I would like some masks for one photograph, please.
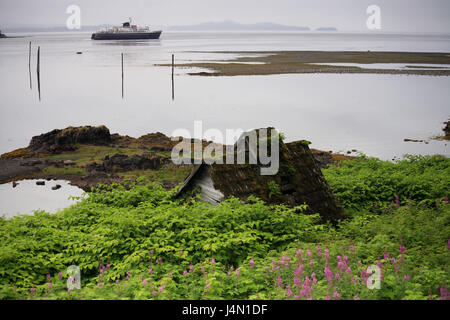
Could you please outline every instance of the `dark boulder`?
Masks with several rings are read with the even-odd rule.
[[[69,127],[63,130],[58,129],[33,137],[27,149],[36,154],[57,154],[66,151],[74,151],[77,143],[96,145],[108,145],[111,141],[111,136],[108,128],[104,126],[93,127],[89,126],[84,126],[80,127]]]

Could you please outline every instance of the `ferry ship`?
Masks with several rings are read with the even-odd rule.
[[[97,32],[92,34],[91,39],[94,40],[118,40],[141,39],[158,39],[163,31],[151,31],[148,26],[139,26],[131,24],[131,17],[129,22],[124,22],[121,26],[117,26],[103,30]]]

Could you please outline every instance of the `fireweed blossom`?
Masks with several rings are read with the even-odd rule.
[[[286,288],[286,296],[289,297],[293,295],[293,293],[289,285],[287,285]]]
[[[349,249],[353,254],[354,252],[354,250],[355,248],[353,244],[350,244]]]
[[[321,248],[318,246],[316,246],[316,253],[318,258],[320,259],[322,255]]]
[[[238,279],[240,274],[240,270],[239,266],[236,270],[235,276],[237,280]]]
[[[283,284],[282,278],[280,276],[275,279],[276,283],[277,288],[278,287],[281,287]]]
[[[293,280],[295,285],[295,286],[300,287],[301,287],[302,284],[301,283],[298,277],[295,276]]]
[[[325,248],[324,253],[325,259],[328,260],[329,258],[329,249],[327,248]]]
[[[324,268],[324,273],[325,277],[328,281],[332,281],[333,279],[333,274],[331,270],[327,267]]]
[[[335,291],[333,294],[334,299],[339,299],[340,295],[339,296],[339,292]]]
[[[249,262],[250,266],[254,266],[255,263],[253,259],[252,258]]]
[[[299,265],[294,273],[296,275],[299,277],[302,277],[304,267],[303,265]]]

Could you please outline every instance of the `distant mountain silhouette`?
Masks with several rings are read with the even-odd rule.
[[[337,28],[333,27],[320,27],[315,30],[317,31],[338,31]]]
[[[18,27],[4,28],[5,31],[12,33],[17,33],[40,32],[76,32],[91,31],[95,31],[103,28],[107,25],[100,25],[96,26],[84,26],[79,30],[76,29],[72,30],[69,29],[65,26],[38,26],[22,27]]]
[[[168,30],[177,31],[189,30],[190,31],[270,31],[309,31],[311,28],[304,26],[289,26],[273,23],[242,24],[231,21],[224,21],[220,22],[208,22],[194,25],[182,26],[174,26],[168,27]]]

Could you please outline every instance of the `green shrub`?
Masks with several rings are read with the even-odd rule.
[[[409,155],[403,160],[395,162],[384,161],[374,158],[362,157],[358,160],[352,161],[347,160],[323,170],[325,177],[337,198],[344,208],[357,210],[378,207],[387,207],[391,204],[403,205],[407,204],[409,200],[428,205],[434,205],[437,200],[441,200],[449,195],[450,185],[450,159],[439,155],[431,156],[413,156]]]

